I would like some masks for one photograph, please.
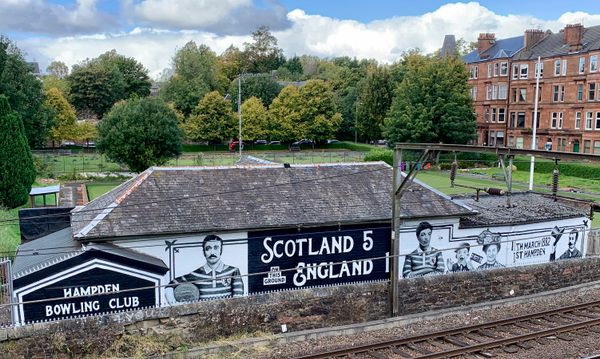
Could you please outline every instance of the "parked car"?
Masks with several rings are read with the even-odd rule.
[[[71,146],[75,146],[75,142],[71,141],[63,141],[60,146],[63,147]]]
[[[328,139],[327,141],[327,145],[328,144],[338,143],[341,142],[336,139]]]
[[[272,145],[281,145],[281,141],[271,141],[267,144]]]
[[[314,141],[313,141],[309,139],[302,139],[300,140],[293,143],[292,142],[292,146],[314,146]]]
[[[237,146],[238,146],[239,142],[240,141],[231,141],[229,145],[229,149],[231,152],[235,151]],[[244,148],[244,144],[242,141],[241,147],[242,149]]]
[[[388,141],[387,143],[387,140],[378,140],[376,143],[379,145],[387,145]]]
[[[267,145],[268,143],[268,141],[266,140],[255,140],[254,143],[256,145]]]

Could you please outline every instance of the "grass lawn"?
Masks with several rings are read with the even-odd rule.
[[[17,246],[20,242],[20,233],[18,219],[18,207],[17,209],[7,210],[0,210],[0,258],[5,257],[13,257]]]
[[[92,182],[86,183],[87,193],[88,193],[88,197],[90,201],[101,196],[102,195],[108,192],[119,185],[125,181],[124,179],[123,181],[97,182]]]

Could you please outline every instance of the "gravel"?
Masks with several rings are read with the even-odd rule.
[[[585,288],[536,299],[531,299],[518,303],[499,305],[492,308],[470,310],[466,309],[440,315],[437,319],[420,321],[388,329],[379,330],[352,335],[342,335],[297,342],[278,343],[274,340],[270,346],[262,346],[236,353],[244,357],[265,359],[278,358],[293,358],[297,356],[356,345],[361,345],[397,338],[416,335],[461,326],[477,324],[509,317],[522,315],[595,300],[600,297],[600,289]],[[543,340],[545,344],[534,343],[533,348],[526,350],[521,349],[515,353],[507,353],[500,349],[492,350],[497,358],[578,358],[600,352],[600,334],[591,332],[569,334],[573,340],[567,341],[552,337]]]

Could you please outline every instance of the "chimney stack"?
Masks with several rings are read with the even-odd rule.
[[[495,34],[493,33],[480,33],[478,39],[477,50],[480,55],[489,48],[494,45],[495,41]]]
[[[566,44],[569,45],[569,52],[573,52],[580,51],[582,48],[583,24],[568,24],[564,29],[564,39]]]
[[[525,31],[524,38],[524,47],[527,51],[528,50],[545,37],[545,32],[541,30],[537,29],[529,29]]]

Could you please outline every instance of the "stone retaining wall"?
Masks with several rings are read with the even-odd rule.
[[[171,346],[162,349],[175,350],[180,345],[196,345],[218,337],[257,332],[268,333],[281,333],[284,323],[288,331],[294,331],[356,323],[386,318],[389,314],[389,285],[385,282],[272,293],[244,298],[237,298],[131,312],[116,313],[101,317],[93,317],[35,324],[20,327],[0,329],[0,352],[15,353],[26,353],[43,356],[47,353],[68,353],[73,357],[103,353],[123,338],[155,338]],[[576,260],[560,261],[548,264],[421,278],[404,279],[399,282],[400,315],[466,305],[541,292],[600,280],[600,258],[587,258]]]

